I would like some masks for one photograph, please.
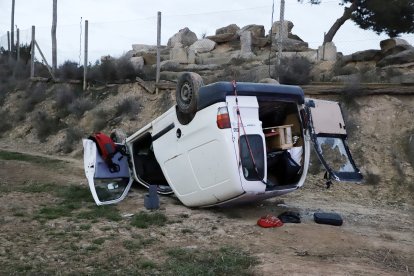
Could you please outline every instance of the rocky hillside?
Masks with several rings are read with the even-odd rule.
[[[199,39],[194,32],[187,28],[181,30],[170,38],[166,46],[162,46],[161,53],[161,79],[175,81],[179,72],[184,71],[191,71],[198,72],[207,83],[219,80],[235,78],[242,81],[251,81],[256,82],[265,78],[275,78],[278,74],[282,83],[289,83],[304,84],[313,81],[353,82],[357,81],[366,82],[405,84],[414,84],[414,48],[407,41],[397,38],[388,39],[381,42],[377,49],[358,52],[351,55],[344,55],[336,50],[335,43],[328,43],[316,49],[309,48],[307,43],[292,32],[294,24],[287,20],[281,34],[280,22],[276,21],[267,34],[263,25],[248,25],[241,28],[234,24],[217,29],[215,35]],[[131,60],[137,70],[144,70],[155,69],[156,57],[156,46],[135,44],[125,56]],[[282,66],[276,70],[279,33],[282,37]]]
[[[109,133],[113,128],[120,128],[131,134],[161,114],[175,104],[174,82],[181,71],[192,71],[201,74],[205,83],[222,80],[252,81],[256,82],[280,74],[280,83],[293,84],[314,84],[304,86],[305,93],[313,97],[334,99],[341,102],[347,117],[351,148],[356,160],[365,176],[366,184],[371,185],[373,197],[407,201],[414,196],[414,125],[412,121],[414,110],[414,87],[412,86],[414,73],[414,48],[403,40],[391,39],[382,42],[379,50],[370,50],[347,56],[337,53],[334,44],[328,44],[316,50],[312,49],[296,35],[292,33],[293,24],[287,21],[284,35],[283,61],[278,73],[275,69],[276,58],[274,38],[278,36],[280,24],[276,22],[267,36],[263,26],[251,25],[240,28],[234,24],[217,30],[215,35],[200,39],[187,28],[181,30],[171,38],[161,52],[161,77],[163,81],[158,94],[154,93],[156,85],[153,81],[145,81],[138,77],[152,79],[155,71],[156,47],[147,45],[134,45],[132,50],[118,60],[106,56],[101,63],[90,68],[87,91],[83,91],[80,84],[74,84],[70,79],[79,79],[81,67],[69,62],[61,66],[59,73],[60,81],[29,81],[27,64],[10,62],[4,55],[0,61],[1,80],[0,85],[0,132],[2,147],[23,151],[38,152],[54,155],[58,154],[81,158],[82,152],[81,139],[93,132],[102,131]],[[312,172],[318,174],[317,163],[314,159]],[[330,85],[321,85],[321,81],[330,81]],[[376,82],[376,86],[361,84]],[[41,71],[41,65],[37,64],[37,72]]]

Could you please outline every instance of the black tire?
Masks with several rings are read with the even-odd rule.
[[[176,100],[179,113],[180,112],[189,115],[193,118],[197,111],[198,91],[203,85],[203,81],[200,75],[193,73],[189,72],[185,72],[179,76],[177,84],[176,93]]]

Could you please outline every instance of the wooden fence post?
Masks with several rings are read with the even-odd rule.
[[[32,33],[31,50],[31,70],[30,77],[33,78],[34,76],[34,67],[35,51],[35,26],[32,26]]]
[[[20,60],[20,35],[19,28],[17,28],[17,44],[16,42],[17,46],[17,62],[21,61]]]
[[[85,20],[85,33],[84,37],[85,41],[84,52],[84,71],[83,86],[83,90],[86,91],[87,85],[87,76],[88,58],[88,20]]]
[[[161,37],[161,13],[162,12],[158,11],[157,16],[157,58],[156,63],[157,61],[156,68],[156,84],[158,84],[160,79],[160,55]],[[158,94],[158,88],[156,88],[156,94]]]

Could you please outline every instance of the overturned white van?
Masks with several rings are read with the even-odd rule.
[[[261,200],[292,192],[304,184],[309,166],[310,150],[310,143],[313,143],[319,158],[326,169],[328,178],[338,181],[361,181],[362,177],[351,156],[347,143],[346,126],[338,103],[329,101],[306,99],[301,87],[275,84],[223,82],[218,82],[204,86],[199,75],[192,73],[183,73],[178,80],[176,93],[177,105],[173,107],[138,131],[118,144],[124,151],[118,153],[111,159],[121,167],[119,172],[110,172],[99,154],[93,141],[88,139],[83,139],[85,172],[94,199],[98,205],[116,203],[124,199],[134,180],[144,186],[157,185],[159,194],[174,194],[186,206],[208,206],[229,204]]]

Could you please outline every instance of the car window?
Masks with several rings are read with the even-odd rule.
[[[317,142],[320,152],[325,160],[327,164],[333,171],[338,172],[355,172],[355,169],[350,160],[343,141],[341,138],[329,137],[317,137]]]
[[[264,153],[263,140],[260,135],[244,135],[240,137],[241,164],[242,163],[243,174],[246,180],[262,180],[264,177]],[[252,154],[254,158],[254,164],[252,158]],[[250,144],[250,150],[248,146]],[[248,145],[247,141],[250,143]]]

